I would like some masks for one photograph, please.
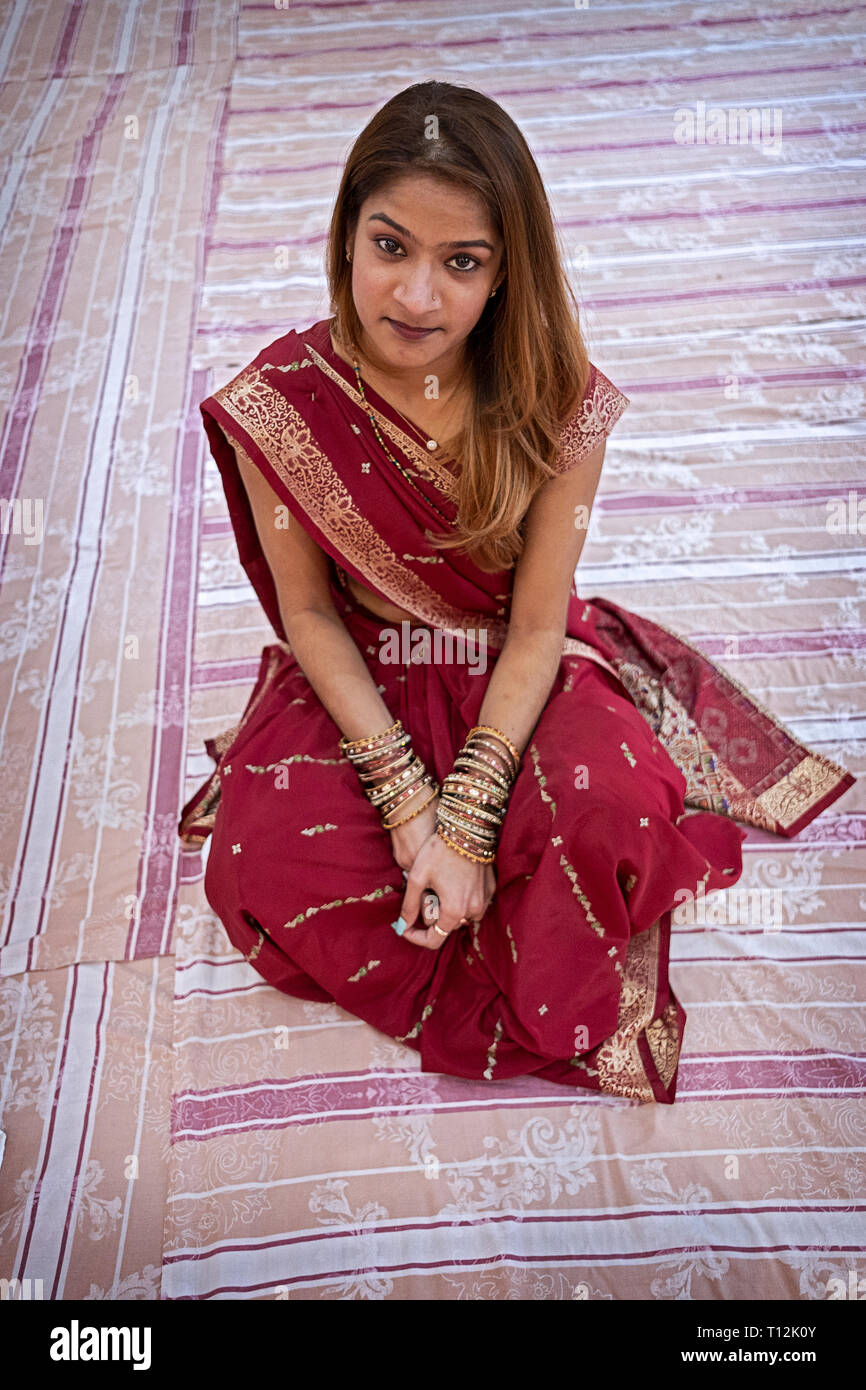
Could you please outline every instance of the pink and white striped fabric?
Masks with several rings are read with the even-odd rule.
[[[0,38],[4,303],[0,566],[3,779],[0,950],[0,1278],[37,1280],[45,1298],[134,1299],[824,1299],[830,1278],[866,1275],[866,896],[864,892],[864,391],[862,5],[707,3],[526,4],[331,0],[308,4],[32,0],[6,9]],[[591,356],[633,402],[611,441],[579,582],[698,644],[812,746],[849,767],[861,780],[793,842],[749,831],[738,911],[675,924],[670,978],[689,1015],[673,1107],[571,1093],[534,1079],[485,1084],[418,1072],[418,1055],[335,1007],[278,995],[232,949],[203,895],[201,856],[179,852],[178,809],[211,769],[202,744],[240,717],[270,629],[241,568],[197,404],[280,332],[327,315],[322,241],[348,143],[389,94],[432,75],[485,91],[519,122],[541,167],[584,307]],[[736,109],[765,112],[762,142],[735,140]]]

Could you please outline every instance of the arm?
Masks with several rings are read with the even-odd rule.
[[[288,530],[276,527],[276,511],[284,505],[241,445],[232,438],[240,473],[250,502],[261,546],[273,575],[283,623],[291,648],[312,688],[345,737],[351,740],[383,731],[395,722],[375,685],[363,657],[336,610],[329,590],[327,559],[321,549],[292,517]],[[403,816],[428,799],[430,787],[424,787],[399,808]]]
[[[515,572],[508,636],[491,675],[477,722],[490,725],[508,736],[522,755],[546,702],[560,663],[571,585],[583,545],[603,463],[605,441],[572,468],[545,481],[527,511],[525,544]],[[496,884],[489,864],[474,863],[459,855],[434,833],[419,852],[408,881],[401,912],[402,921],[410,924],[403,936],[412,944],[440,950],[444,940],[430,928],[415,927],[423,884],[436,885],[440,898],[439,928],[452,932],[464,917],[471,919],[482,917]]]
[[[515,572],[508,636],[494,668],[477,721],[501,730],[523,753],[546,702],[560,664],[571,584],[584,543],[605,453],[605,441],[570,470],[547,480],[535,496],[527,513],[525,545]],[[586,519],[579,527],[575,524],[578,517]]]

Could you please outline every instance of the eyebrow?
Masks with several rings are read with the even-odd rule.
[[[492,252],[496,249],[487,241],[482,239],[469,240],[438,243],[434,250],[470,247],[482,247]],[[417,241],[414,235],[407,229],[399,225],[392,219],[382,212],[378,212],[369,216],[368,221],[379,220],[383,221],[407,238],[412,241]]]

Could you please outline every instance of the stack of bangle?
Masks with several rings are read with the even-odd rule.
[[[492,863],[511,788],[519,770],[520,756],[514,744],[500,731],[488,726],[474,726],[469,732],[451,773],[444,779],[437,814],[436,833],[452,848],[466,857],[480,863]]]
[[[340,738],[339,748],[355,766],[369,800],[380,812],[383,827],[388,831],[411,820],[430,804],[440,789],[411,747],[411,738],[398,719],[392,726],[379,734],[355,740]],[[399,806],[410,799],[423,787],[432,784],[433,789],[428,798],[410,814],[397,821],[390,821],[390,817]]]

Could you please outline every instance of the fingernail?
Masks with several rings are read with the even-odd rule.
[[[398,936],[402,936],[406,930],[408,925],[401,916],[394,922],[391,925]]]

